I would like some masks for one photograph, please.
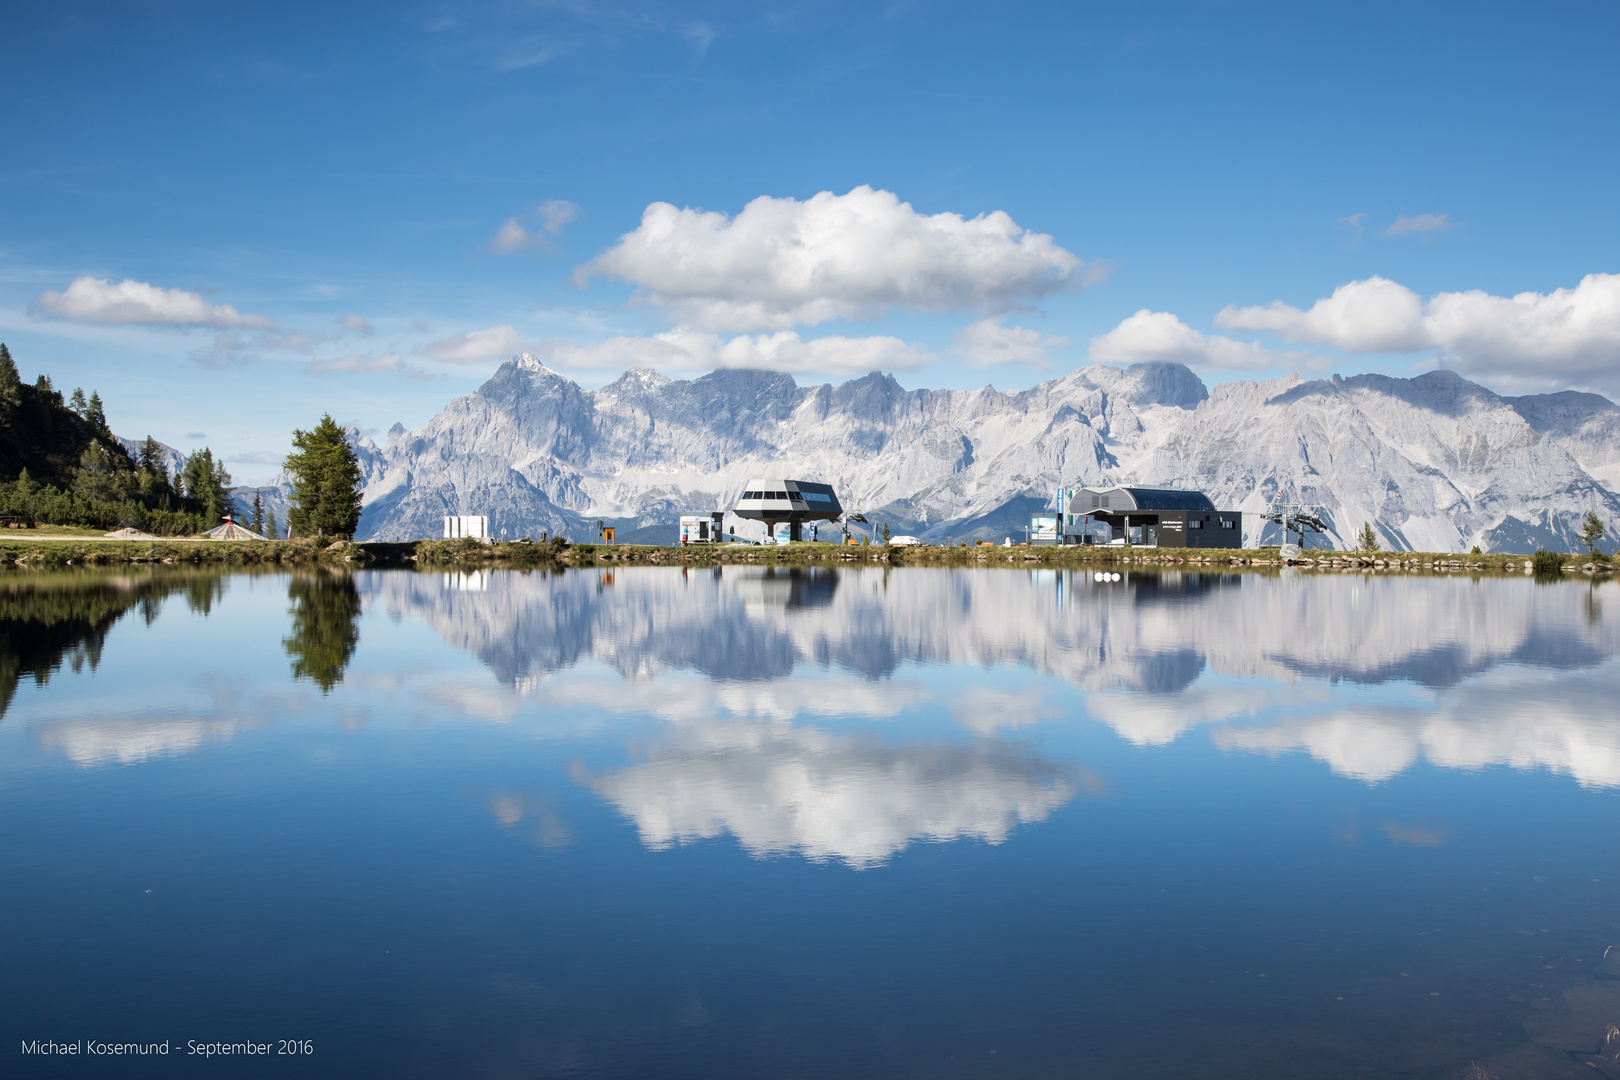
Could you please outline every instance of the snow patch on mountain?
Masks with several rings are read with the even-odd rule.
[[[1620,408],[1598,395],[1571,393],[1504,398],[1447,370],[1402,380],[1383,376],[1231,382],[1210,389],[1183,364],[1092,365],[1020,392],[904,389],[890,376],[876,373],[838,385],[800,386],[787,374],[733,369],[683,381],[636,369],[600,390],[587,391],[527,354],[510,359],[477,392],[455,400],[422,429],[391,429],[384,446],[354,437],[366,479],[361,535],[382,540],[438,535],[445,514],[487,514],[497,534],[562,533],[585,539],[598,519],[612,520],[626,534],[668,543],[678,514],[728,506],[749,477],[772,474],[811,477],[835,484],[845,504],[930,540],[1000,534],[1061,486],[1132,482],[1201,488],[1221,506],[1257,513],[1280,496],[1322,505],[1332,527],[1326,545],[1348,547],[1366,521],[1394,548],[1418,550],[1568,548],[1585,511],[1620,517]],[[1244,534],[1251,545],[1263,539],[1258,518],[1249,518]]]

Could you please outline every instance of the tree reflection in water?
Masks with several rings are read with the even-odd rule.
[[[166,574],[61,574],[12,578],[0,584],[0,719],[4,716],[22,678],[31,678],[42,687],[65,662],[77,673],[86,663],[93,672],[99,663],[103,646],[111,627],[132,608],[140,606],[149,625],[154,619],[164,597],[191,584],[191,577]],[[205,587],[219,579],[204,579]]]
[[[358,617],[361,611],[360,599],[351,576],[345,573],[317,572],[295,575],[289,584],[292,620],[291,635],[283,640],[283,646],[291,659],[294,678],[309,678],[326,693],[339,684],[359,641]]]

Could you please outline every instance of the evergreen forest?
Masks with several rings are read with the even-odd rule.
[[[19,515],[38,522],[103,529],[128,527],[163,537],[195,534],[216,527],[225,513],[235,511],[228,489],[232,481],[226,467],[206,448],[191,455],[171,475],[161,445],[148,437],[133,454],[110,432],[100,394],[75,389],[67,400],[42,373],[33,384],[24,383],[7,346],[0,342],[0,515]]]

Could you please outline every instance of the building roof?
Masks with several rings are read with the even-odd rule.
[[[1173,511],[1212,512],[1216,509],[1209,497],[1200,491],[1167,487],[1117,486],[1108,488],[1083,488],[1076,492],[1070,504],[1070,512],[1077,513],[1104,511],[1114,513],[1122,511]],[[1093,505],[1092,496],[1097,496],[1098,505]]]
[[[828,484],[803,480],[756,478],[749,481],[734,503],[731,512],[741,518],[768,521],[794,521],[835,520],[844,512],[834,488]]]
[[[205,533],[204,536],[212,540],[239,541],[249,541],[253,540],[264,541],[269,539],[244,527],[228,519],[224,524]]]

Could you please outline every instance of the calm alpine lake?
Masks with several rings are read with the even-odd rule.
[[[1620,585],[1592,581],[1320,575],[724,568],[539,573],[13,573],[0,580],[0,1027],[5,1075],[535,1077],[1620,1077]],[[187,1044],[267,1044],[271,1051],[205,1059]],[[95,1056],[91,1044],[166,1044],[168,1053]],[[18,1053],[30,1041],[80,1045],[77,1055]]]

